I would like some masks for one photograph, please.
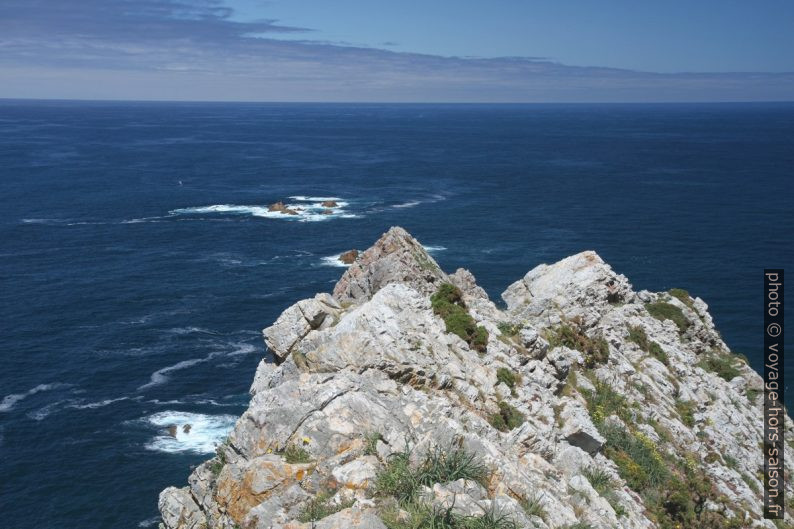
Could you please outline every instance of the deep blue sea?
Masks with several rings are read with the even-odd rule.
[[[727,343],[761,368],[762,328],[762,268],[794,266],[794,104],[676,105],[310,105],[37,102],[0,101],[0,319],[2,326],[0,389],[0,525],[5,528],[128,528],[156,526],[158,491],[169,485],[184,485],[192,465],[200,463],[245,407],[256,364],[266,355],[260,333],[292,302],[331,289],[343,270],[326,259],[351,248],[365,249],[392,225],[402,225],[428,247],[445,270],[468,267],[493,298],[535,265],[592,248],[639,289],[685,288],[706,300]],[[163,433],[177,419],[194,424],[193,442],[176,442]],[[280,199],[304,207],[299,217],[268,215],[265,206]],[[323,197],[336,197],[342,207],[332,216],[317,215],[316,203]]]

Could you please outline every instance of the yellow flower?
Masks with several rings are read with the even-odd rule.
[[[267,452],[267,454],[272,454],[273,452],[273,450],[272,449],[268,449]]]
[[[309,437],[303,437],[302,441],[304,445],[306,445],[310,444],[311,440]]]

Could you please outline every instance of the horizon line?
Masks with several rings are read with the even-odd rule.
[[[197,104],[262,104],[295,105],[305,104],[310,105],[488,105],[497,106],[520,105],[677,105],[692,105],[696,104],[713,105],[755,104],[793,104],[794,100],[734,100],[730,101],[708,100],[688,100],[684,101],[668,100],[626,101],[502,101],[495,102],[483,101],[412,101],[408,100],[398,101],[333,101],[311,100],[301,101],[279,100],[252,100],[152,99],[74,98],[25,98],[0,96],[0,103],[11,102],[112,103],[174,103]]]

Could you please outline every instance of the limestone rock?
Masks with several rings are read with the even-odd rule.
[[[587,411],[580,403],[572,399],[565,400],[560,413],[560,417],[563,422],[561,434],[564,439],[571,445],[579,448],[592,455],[599,451],[606,441],[598,432]]]
[[[361,254],[341,278],[334,288],[334,296],[339,302],[359,304],[365,301],[381,288],[389,283],[398,282],[409,284],[422,293],[431,293],[447,278],[436,262],[426,251],[422,245],[401,228],[393,227],[387,232],[370,248]]]
[[[688,305],[666,293],[633,292],[628,279],[616,273],[593,252],[583,252],[553,264],[536,266],[503,293],[507,308],[497,308],[469,271],[460,269],[448,277],[415,239],[400,228],[392,228],[351,264],[331,294],[321,294],[290,305],[262,335],[276,362],[262,360],[255,371],[250,403],[215,458],[194,468],[186,488],[167,487],[160,495],[159,506],[165,529],[386,529],[381,516],[397,501],[374,491],[379,474],[404,453],[415,468],[428,458],[463,454],[485,470],[480,483],[456,475],[424,484],[418,495],[429,508],[452,509],[457,515],[478,517],[489,511],[507,516],[519,527],[556,529],[580,523],[596,528],[655,529],[665,514],[643,490],[632,490],[628,471],[659,461],[681,481],[694,464],[709,493],[695,519],[682,529],[726,526],[729,519],[742,520],[743,527],[776,528],[761,516],[762,484],[757,478],[763,425],[760,416],[762,380],[751,368],[730,353],[713,324],[705,303],[697,297]],[[430,296],[447,280],[460,289],[470,317],[489,332],[488,348],[482,354],[474,351],[432,310]],[[651,317],[644,303],[666,301],[680,308],[690,325],[684,333],[672,322]],[[733,365],[739,374],[727,382],[702,361],[713,354]],[[622,457],[617,431],[651,454],[634,462]],[[586,363],[586,339],[598,336],[607,344],[608,356]],[[573,322],[581,340],[558,344],[551,331],[562,322]],[[314,522],[301,522],[310,506],[320,504],[323,516]],[[609,478],[609,491],[588,481],[595,471]],[[794,494],[790,478],[794,465],[786,458],[786,494]],[[305,463],[289,463],[285,454],[298,448]],[[646,333],[647,342],[629,340],[631,328]],[[785,441],[792,443],[794,425],[786,418]]]
[[[168,527],[191,529],[200,529],[205,522],[205,518],[204,514],[192,498],[187,488],[180,489],[173,487],[169,487],[161,492],[159,499],[158,505],[164,524]]]

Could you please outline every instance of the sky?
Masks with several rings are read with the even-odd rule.
[[[264,101],[484,102],[788,101],[794,100],[794,4],[789,0],[668,0],[664,2],[617,0],[437,0],[431,1],[399,0],[1,0],[0,5],[0,97],[15,98]]]

